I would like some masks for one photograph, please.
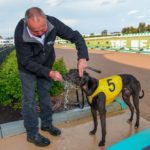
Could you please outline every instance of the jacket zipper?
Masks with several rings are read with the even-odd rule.
[[[41,43],[40,45],[41,49],[42,47],[43,55],[45,55],[45,50],[43,45]]]

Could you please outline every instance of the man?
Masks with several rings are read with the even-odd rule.
[[[55,136],[61,135],[61,130],[53,126],[52,121],[52,111],[50,98],[49,91],[51,84],[51,80],[59,81],[63,81],[61,74],[57,71],[53,71],[52,67],[55,60],[54,42],[57,36],[70,41],[75,44],[78,51],[77,56],[78,54],[78,62],[77,67],[79,70],[79,74],[82,78],[85,67],[87,67],[88,54],[86,45],[84,40],[78,31],[74,31],[63,23],[54,17],[45,15],[41,9],[36,7],[31,7],[33,8],[28,9],[25,14],[25,18],[21,19],[17,25],[15,31],[15,43],[17,55],[18,65],[22,87],[23,98],[22,99],[23,108],[22,109],[22,113],[27,134],[27,141],[31,142],[38,146],[46,146],[50,144],[50,140],[40,135],[38,129],[38,117],[36,111],[36,104],[34,95],[35,89],[35,84],[37,84],[38,91],[39,97],[41,125],[41,130],[46,131]]]

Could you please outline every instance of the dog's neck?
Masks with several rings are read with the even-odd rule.
[[[93,92],[97,89],[98,85],[98,80],[94,78],[90,78],[87,84],[86,83],[87,88],[85,90],[83,87],[83,89],[85,92],[87,96],[89,96],[93,94]]]

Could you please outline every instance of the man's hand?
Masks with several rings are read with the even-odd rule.
[[[79,71],[79,76],[82,77],[83,77],[83,73],[86,67],[87,67],[87,63],[86,59],[79,59],[77,66],[77,67]]]
[[[62,75],[57,71],[50,71],[49,73],[49,77],[53,79],[54,81],[58,81],[62,82],[63,80]]]

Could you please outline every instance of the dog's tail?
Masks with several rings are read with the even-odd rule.
[[[138,99],[142,99],[144,96],[144,90],[142,88],[142,95],[138,97],[140,98]]]

